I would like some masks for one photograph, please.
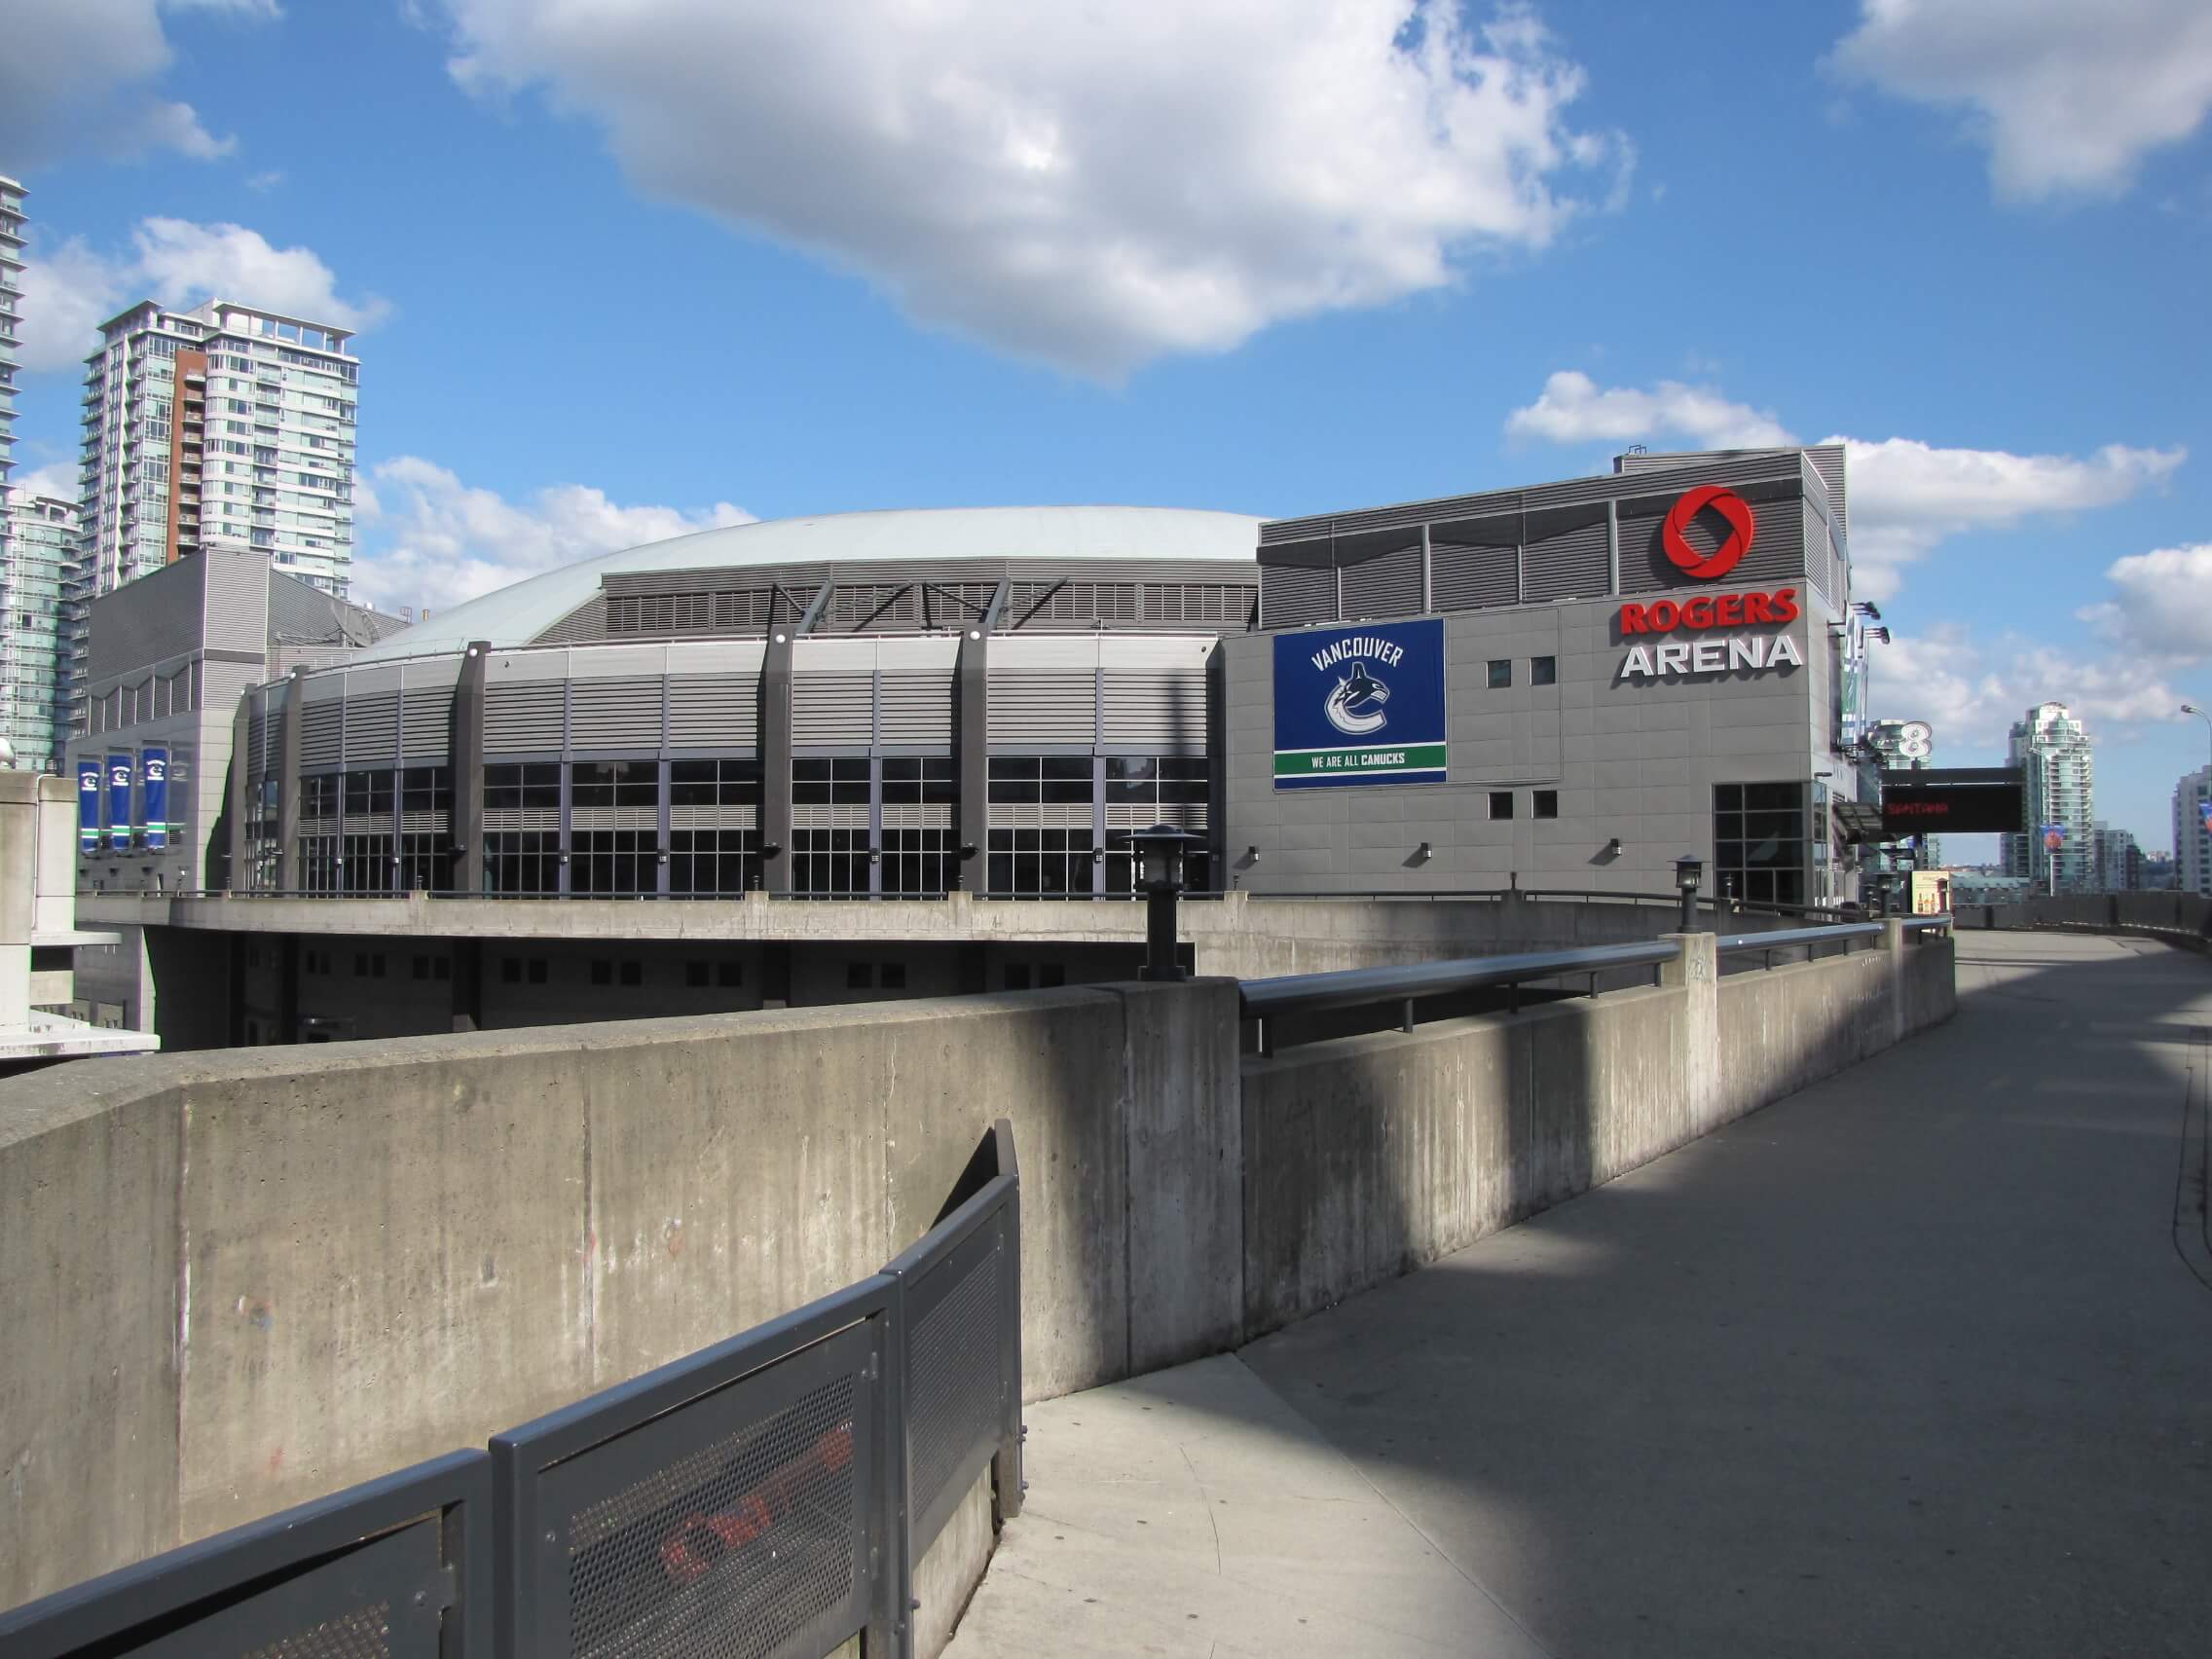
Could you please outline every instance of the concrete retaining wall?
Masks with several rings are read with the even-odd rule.
[[[1135,985],[103,1061],[0,1083],[0,1605],[492,1433],[706,1345],[867,1273],[929,1228],[986,1124],[1010,1117],[1022,1160],[1024,1383],[1031,1398],[1063,1393],[1226,1347],[1603,1181],[1951,1010],[1948,941],[1907,946],[1894,931],[1887,950],[1716,980],[1705,935],[1659,986],[1241,1060],[1235,983]]]
[[[2049,929],[2125,934],[2156,939],[2197,951],[2212,951],[2212,898],[2176,892],[2126,892],[2114,894],[2044,897],[2013,904],[1963,906],[1959,925],[1984,929]]]

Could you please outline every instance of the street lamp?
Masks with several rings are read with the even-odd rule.
[[[1138,882],[1147,895],[1147,954],[1140,979],[1177,981],[1190,977],[1177,959],[1176,942],[1177,896],[1184,890],[1186,858],[1208,847],[1207,838],[1158,823],[1149,829],[1129,832],[1124,838],[1135,860]]]
[[[2194,716],[2206,721],[2208,728],[2208,738],[2212,738],[2212,714],[2194,704],[2185,703],[2180,706],[2180,713]]]
[[[1677,884],[1680,899],[1679,932],[1686,933],[1694,931],[1696,905],[1703,875],[1703,863],[1697,857],[1685,854],[1676,860]]]

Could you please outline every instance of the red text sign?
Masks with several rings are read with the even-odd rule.
[[[1794,587],[1758,593],[1701,596],[1683,602],[1661,600],[1647,604],[1624,604],[1617,612],[1620,634],[1661,634],[1682,629],[1699,631],[1744,625],[1783,625],[1795,621],[1801,613]]]

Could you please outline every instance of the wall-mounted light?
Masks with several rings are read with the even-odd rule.
[[[763,844],[760,852],[763,859],[773,859],[779,857],[784,849],[780,843],[771,841]]]
[[[1624,851],[1622,840],[1619,836],[1612,836],[1608,841],[1604,850],[1607,857],[1618,858],[1622,856]]]
[[[1258,864],[1262,855],[1256,845],[1249,845],[1246,850],[1244,861],[1247,866]]]
[[[1415,863],[1423,864],[1431,861],[1434,855],[1431,845],[1428,841],[1422,841],[1417,848],[1414,855]]]
[[[872,865],[880,864],[881,859],[881,847],[871,846],[868,849],[868,862]]]

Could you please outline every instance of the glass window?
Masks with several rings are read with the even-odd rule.
[[[1559,795],[1556,790],[1537,790],[1532,793],[1532,817],[1536,819],[1557,819],[1559,815]]]
[[[1022,828],[990,830],[987,885],[992,894],[1051,898],[1089,898],[1092,894],[1093,840],[1090,830],[1046,830]]]
[[[660,761],[641,760],[577,760],[569,769],[569,891],[579,898],[632,897],[660,891]]]
[[[1718,890],[1751,903],[1797,904],[1804,903],[1806,851],[1806,785],[1787,783],[1714,785],[1714,860]]]
[[[1533,656],[1530,665],[1530,684],[1535,685],[1549,685],[1557,682],[1557,656]]]
[[[1488,686],[1493,689],[1507,688],[1513,683],[1511,659],[1491,659],[1488,664]]]
[[[1509,820],[1515,817],[1515,805],[1513,793],[1509,791],[1497,791],[1489,793],[1489,814],[1493,820]]]

